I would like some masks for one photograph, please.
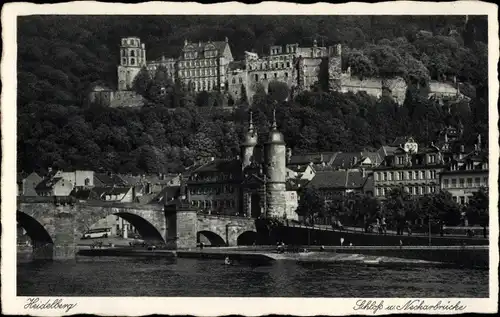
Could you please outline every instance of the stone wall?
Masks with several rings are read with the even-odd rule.
[[[145,101],[144,98],[133,91],[119,91],[115,92],[114,97],[111,101],[110,103],[110,107],[114,108],[119,107],[139,107],[143,106]]]

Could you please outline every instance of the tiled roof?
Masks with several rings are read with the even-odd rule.
[[[60,177],[56,177],[52,178],[47,178],[42,181],[36,186],[36,190],[48,190],[52,189],[54,185],[58,183],[58,182],[63,179]]]
[[[104,195],[117,195],[126,194],[130,189],[130,187],[95,187],[93,188],[94,194],[95,192],[98,197],[102,197]]]
[[[193,173],[204,172],[223,172],[236,173],[240,171],[241,169],[241,164],[239,160],[235,159],[228,160],[226,159],[214,159],[214,160],[207,163],[194,170],[193,169]]]
[[[227,44],[225,41],[211,41],[207,42],[199,42],[197,43],[191,42],[187,44],[194,48],[193,50],[187,50],[187,46],[184,46],[183,51],[188,51],[193,52],[191,51],[196,51],[201,54],[205,51],[205,47],[210,44],[213,44],[218,52],[220,53],[218,54],[222,54]]]
[[[307,186],[307,185],[310,181],[311,180],[303,179],[290,179],[286,181],[286,189],[289,190],[299,190]]]
[[[307,187],[326,188],[343,188],[341,189],[358,188],[363,187],[366,180],[366,176],[364,179],[361,171],[342,170],[340,171],[321,171],[317,172],[315,176],[307,185]]]
[[[381,148],[376,152],[381,156],[382,160],[385,156],[392,155],[394,152],[398,147],[390,146],[381,146]]]
[[[240,69],[241,70],[245,69],[245,62],[243,61],[233,61],[228,64],[228,69],[231,70],[236,70]]]
[[[103,186],[114,186],[112,185],[119,186],[123,186],[128,184],[119,176],[114,174],[109,175],[106,173],[94,173],[94,180],[95,184],[100,182]],[[97,178],[98,182],[95,181]]]
[[[327,163],[331,161],[335,156],[338,152],[318,152],[314,153],[309,153],[294,155],[291,156],[289,163],[290,165],[301,164],[306,164],[311,163],[316,164],[320,164],[324,162]]]
[[[288,164],[286,167],[295,172],[301,173],[305,171],[309,165],[310,164]]]

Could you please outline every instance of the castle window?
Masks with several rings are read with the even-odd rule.
[[[234,77],[232,80],[232,84],[235,84],[236,83],[236,79]]]
[[[130,56],[133,57],[135,57],[135,51],[133,50],[130,51]]]
[[[259,78],[258,74],[255,74],[255,81],[258,81],[259,79]]]
[[[290,65],[290,62],[287,62],[287,66],[289,69]]]
[[[279,63],[275,63],[275,67],[278,68],[279,68]]]
[[[281,63],[281,68],[284,68],[284,63]]]
[[[131,58],[131,65],[135,65],[135,59],[133,58]]]
[[[127,51],[124,49],[122,49],[122,56],[126,57],[127,55]]]
[[[264,74],[264,79],[267,79],[267,74]]]
[[[277,78],[277,73],[274,73],[274,77]]]
[[[122,61],[123,64],[126,64],[127,63],[127,59],[125,58],[123,58]]]
[[[241,77],[239,77],[239,83],[243,83],[243,81]]]
[[[284,74],[285,78],[288,78],[288,73],[286,71]]]

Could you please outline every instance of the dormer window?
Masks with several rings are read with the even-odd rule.
[[[397,164],[399,165],[403,165],[404,163],[404,157],[402,156],[398,156],[397,159]]]
[[[432,154],[428,156],[428,163],[436,163],[436,155]]]

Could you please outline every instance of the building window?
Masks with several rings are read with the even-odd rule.
[[[379,179],[379,173],[374,173],[375,182],[376,181],[380,180]]]
[[[464,196],[460,196],[460,204],[464,205],[465,203],[465,197]]]
[[[455,178],[451,179],[451,186],[452,188],[456,188],[456,183],[457,183]]]
[[[488,181],[488,177],[485,177],[483,178],[484,186],[488,187],[489,185]]]
[[[405,179],[404,176],[404,172],[399,172],[399,180],[404,180]]]
[[[232,84],[235,84],[236,83],[236,79],[234,77],[232,80]]]
[[[288,62],[286,63],[288,68],[290,67],[290,62]]]
[[[393,174],[394,173],[390,172],[388,174],[388,179],[390,182],[393,178]]]
[[[416,171],[414,172],[415,176],[415,180],[418,180],[419,179],[419,175],[418,171]]]
[[[135,65],[135,59],[133,58],[131,58],[131,65]]]
[[[461,178],[459,180],[459,186],[460,188],[464,188],[465,186],[465,179]]]
[[[381,188],[381,196],[385,196],[385,188]]]
[[[436,171],[432,170],[428,172],[430,172],[430,179],[435,179],[436,177]]]
[[[448,188],[449,186],[449,180],[448,179],[444,179],[443,182],[443,188]]]
[[[277,73],[274,73],[274,78],[277,78]]]
[[[386,181],[387,179],[387,174],[388,173],[384,172],[382,174],[382,181]]]
[[[436,161],[436,156],[434,155],[429,155],[429,163],[435,163]]]
[[[255,81],[258,81],[259,79],[259,78],[258,74],[255,74]]]
[[[421,186],[420,189],[420,195],[423,195],[425,193],[425,189],[424,186]]]
[[[435,187],[434,186],[430,186],[431,193],[435,193]]]
[[[263,75],[264,79],[267,79],[267,74],[265,74]]]
[[[474,180],[474,187],[480,187],[480,178],[478,177],[477,176]]]
[[[472,178],[467,178],[467,187],[470,187],[468,188],[472,187]]]
[[[408,173],[408,180],[412,180],[413,178],[413,173],[414,172],[410,171]]]

